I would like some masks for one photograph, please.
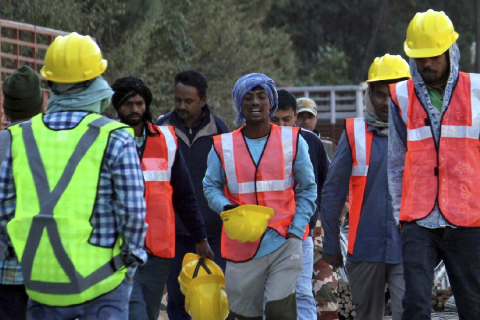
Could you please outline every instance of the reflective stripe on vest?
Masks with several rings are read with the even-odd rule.
[[[173,190],[170,182],[172,167],[174,163],[177,149],[177,142],[173,127],[161,126],[155,126],[162,133],[154,136],[147,136],[146,140],[146,144],[141,163],[145,181],[145,197],[147,210],[146,221],[149,226],[146,235],[146,246],[148,251],[155,256],[165,258],[173,258],[175,255],[175,215],[172,202]],[[153,125],[150,125],[150,131],[155,132]]]
[[[123,263],[120,252],[120,239],[110,248],[101,248],[87,243],[92,230],[89,220],[93,210],[103,154],[98,151],[105,151],[110,132],[125,126],[99,115],[87,115],[78,126],[70,130],[51,131],[43,123],[42,114],[29,121],[8,129],[12,132],[12,146],[13,174],[16,186],[17,202],[15,217],[7,224],[7,230],[20,259],[27,292],[32,299],[44,304],[54,306],[66,306],[84,303],[116,288],[125,278],[125,267],[121,270]],[[94,188],[85,192],[93,195],[92,199],[83,199],[74,204],[76,191],[72,190],[72,185],[78,187],[82,180],[86,183],[81,186]],[[37,142],[46,140],[46,136],[57,138],[41,145]],[[58,154],[44,153],[48,150],[59,150]],[[74,216],[81,209],[84,216]],[[87,167],[93,171],[89,179]],[[56,167],[63,162],[63,171]],[[78,189],[78,195],[82,197],[82,190]],[[90,261],[93,265],[86,265],[84,261]],[[72,144],[72,138],[79,143]],[[84,259],[92,256],[96,259]],[[83,201],[84,207],[79,206]],[[49,167],[44,166],[49,162]],[[88,229],[83,228],[88,225]]]
[[[274,216],[270,219],[268,227],[274,229],[282,235],[286,235],[296,209],[293,188],[293,161],[295,160],[299,133],[299,129],[290,127],[280,127],[273,125],[262,155],[257,166],[253,161],[241,132],[242,128],[229,133],[214,137],[214,147],[219,156],[226,175],[226,182],[225,195],[232,203],[241,205],[248,204],[255,204],[274,208]],[[225,259],[238,262],[250,260],[257,252],[261,239],[254,242],[240,243],[227,237],[225,230],[222,230],[222,255]]]
[[[480,198],[474,196],[475,192],[480,189],[480,141],[480,75],[459,72],[459,77],[448,106],[442,117],[440,135],[438,145],[434,140],[431,127],[427,123],[428,115],[416,95],[413,80],[405,81],[391,86],[392,100],[398,107],[407,130],[407,150],[404,173],[400,217],[400,221],[414,221],[426,217],[433,209],[437,201],[440,210],[447,220],[457,226],[475,227],[480,225]]]
[[[352,168],[349,185],[350,191],[349,229],[348,244],[348,253],[353,255],[354,247],[362,209],[369,167],[373,135],[372,131],[367,131],[368,126],[363,118],[350,118],[345,121],[346,134],[352,156]]]

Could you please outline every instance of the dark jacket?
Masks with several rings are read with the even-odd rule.
[[[402,263],[400,233],[393,216],[392,199],[389,192],[387,179],[388,141],[389,137],[379,134],[380,130],[372,126],[368,126],[368,131],[373,131],[373,136],[370,157],[370,163],[365,190],[353,255],[348,254],[347,259],[353,261],[383,262],[393,264]],[[344,130],[337,148],[328,173],[322,193],[321,220],[325,235],[323,245],[323,254],[341,254],[339,220],[349,188],[349,184],[352,167],[352,153]]]
[[[186,128],[181,120],[175,111],[168,113],[159,119],[156,123],[158,125],[170,125],[175,127],[175,131],[178,138],[178,145],[181,152],[187,165],[195,192],[199,209],[202,214],[208,237],[220,236],[222,227],[222,221],[218,214],[210,209],[203,193],[203,186],[202,182],[207,168],[207,158],[213,144],[212,136],[229,132],[228,128],[222,120],[210,113],[208,104],[204,106],[204,112],[200,124],[191,128]],[[179,234],[188,234],[186,230],[176,214],[176,232]]]
[[[314,169],[315,181],[317,185],[317,197],[316,204],[317,208],[311,218],[309,224],[311,230],[314,228],[318,219],[318,215],[321,203],[321,194],[322,190],[326,177],[330,162],[323,144],[317,135],[309,130],[301,129],[300,133],[307,143],[309,148],[308,152]]]

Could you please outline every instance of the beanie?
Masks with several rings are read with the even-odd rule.
[[[31,118],[42,111],[43,103],[43,97],[40,85],[40,79],[38,75],[34,70],[27,66],[23,66],[16,70],[3,82],[2,89],[4,97],[3,108],[6,115],[14,120]]]
[[[147,85],[140,79],[132,76],[128,76],[116,80],[111,87],[114,92],[112,99],[112,104],[114,108],[118,111],[124,102],[125,102],[129,99],[139,94],[144,100],[147,109],[148,109],[153,99],[151,91]]]

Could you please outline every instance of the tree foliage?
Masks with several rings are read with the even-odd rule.
[[[230,94],[235,81],[246,72],[262,72],[270,76],[280,85],[324,85],[356,83],[365,80],[369,66],[375,57],[387,53],[405,55],[403,49],[407,26],[415,13],[429,9],[442,10],[450,17],[460,35],[458,42],[462,53],[461,70],[472,71],[470,47],[475,38],[475,2],[467,0],[450,1],[444,0],[348,0],[226,0],[222,1],[200,0],[92,0],[76,1],[54,0],[3,0],[0,9],[0,17],[65,31],[75,31],[93,36],[99,44],[109,64],[105,77],[112,83],[118,77],[129,75],[141,77],[152,89],[154,96],[153,108],[155,116],[168,112],[173,106],[173,79],[175,74],[186,69],[195,69],[205,74],[209,81],[209,102],[216,112],[231,124],[234,116]]]
[[[61,30],[77,32],[95,37],[109,63],[105,77],[111,82],[121,76],[132,75],[142,78],[152,90],[154,97],[152,105],[154,117],[172,110],[173,102],[173,80],[176,73],[188,69],[195,69],[205,74],[209,81],[209,102],[216,112],[229,122],[233,121],[235,112],[232,107],[231,91],[236,80],[245,73],[254,72],[266,73],[275,79],[293,79],[296,73],[295,60],[289,37],[283,30],[275,28],[263,29],[262,24],[266,11],[253,17],[249,13],[251,8],[259,5],[259,1],[253,0],[238,2],[234,0],[215,1],[205,0],[185,1],[157,0],[94,0],[79,2],[75,1],[39,0],[10,2],[0,10],[1,17]],[[31,10],[34,4],[37,10]]]
[[[319,49],[324,51],[330,48],[336,48],[340,54],[344,52],[344,58],[340,59],[338,55],[324,61],[328,64],[323,66],[341,71],[344,60],[348,66],[348,79],[355,84],[366,79],[369,66],[376,56],[381,56],[386,53],[399,54],[406,58],[403,49],[408,24],[416,12],[423,12],[430,8],[439,11],[443,10],[449,16],[460,35],[458,42],[463,56],[461,63],[461,69],[465,71],[472,71],[470,47],[474,39],[475,18],[474,1],[462,0],[456,1],[438,0],[408,1],[392,0],[339,0],[335,1],[323,0],[280,0],[273,3],[268,16],[264,23],[266,28],[275,27],[281,27],[289,33],[293,43],[293,47],[299,59],[298,68],[298,79],[301,84],[312,84],[311,80],[323,85],[333,84],[343,77],[343,73],[338,74],[339,78],[325,79],[321,71],[316,70],[322,61],[322,55],[315,54]],[[311,73],[313,69],[317,76]]]

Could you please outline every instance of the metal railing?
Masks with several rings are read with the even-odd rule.
[[[0,19],[0,84],[10,74],[23,65],[27,65],[38,72],[44,64],[43,58],[48,47],[57,35],[66,35],[69,33],[61,31],[18,22]],[[0,127],[4,126],[3,107],[3,96],[0,89]],[[48,89],[43,89],[45,105],[48,98]]]
[[[363,117],[363,112],[365,107],[363,101],[364,93],[367,88],[366,82],[359,85],[316,86],[312,87],[286,87],[282,88],[293,94],[296,98],[307,97],[315,101],[317,105],[318,112],[317,116],[320,121],[328,121],[332,124],[336,124],[340,120],[342,121],[347,118],[358,117]]]

